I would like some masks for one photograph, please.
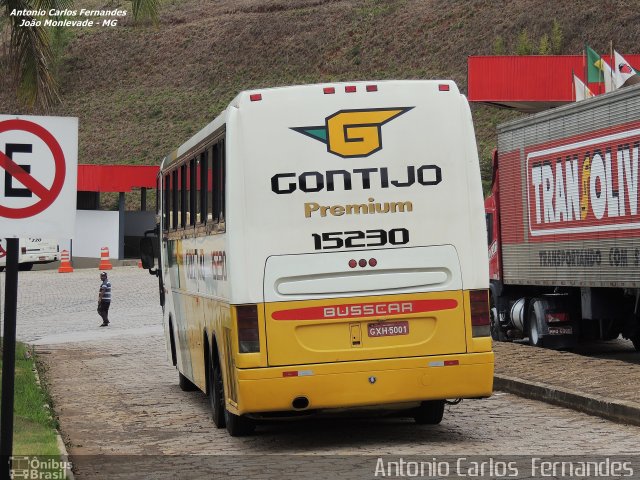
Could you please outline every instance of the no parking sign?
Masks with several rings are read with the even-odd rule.
[[[49,238],[69,238],[73,236],[76,211],[78,137],[78,118],[64,117],[14,116],[0,115],[0,236],[17,238],[33,236]]]

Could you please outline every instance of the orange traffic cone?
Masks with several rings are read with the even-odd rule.
[[[60,264],[58,271],[60,273],[69,273],[74,271],[74,270],[71,264],[69,256],[69,252],[67,250],[63,250],[61,253]]]
[[[112,265],[110,261],[109,260],[109,248],[107,247],[102,247],[101,250],[101,259],[98,267],[100,271],[101,270],[110,270],[112,269]]]
[[[143,268],[143,266],[141,260],[139,260],[138,263],[138,268]]]

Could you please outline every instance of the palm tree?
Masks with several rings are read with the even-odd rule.
[[[51,45],[51,39],[47,28],[41,26],[19,27],[23,20],[30,18],[25,16],[10,16],[12,10],[45,10],[70,8],[73,4],[73,0],[0,0],[0,12],[4,11],[5,15],[8,20],[9,38],[9,48],[8,69],[14,73],[13,79],[18,99],[26,106],[30,108],[39,108],[46,111],[59,100],[57,83],[51,71],[52,64],[54,57]],[[131,0],[134,20],[150,19],[156,22],[160,0]]]

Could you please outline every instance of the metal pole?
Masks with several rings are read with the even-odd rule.
[[[18,274],[19,238],[7,238],[7,247],[6,277],[5,290],[5,314],[3,348],[2,383],[0,418],[0,478],[9,478],[10,468],[9,458],[12,454],[13,428],[14,398],[15,360]]]

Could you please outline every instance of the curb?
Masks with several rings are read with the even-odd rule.
[[[71,464],[69,461],[69,455],[65,444],[63,440],[60,432],[58,428],[55,429],[56,435],[56,440],[58,449],[60,453],[60,461],[63,462],[66,466],[64,471],[65,473],[64,479],[69,480],[75,480],[75,478],[71,468]],[[35,368],[34,373],[37,385],[41,388],[43,388],[39,374],[37,368]],[[47,406],[53,415],[53,409],[48,405]]]
[[[615,422],[640,426],[640,404],[632,402],[593,395],[543,383],[524,380],[519,378],[495,374],[494,379],[494,389],[508,392],[522,397],[545,402],[607,419]]]

